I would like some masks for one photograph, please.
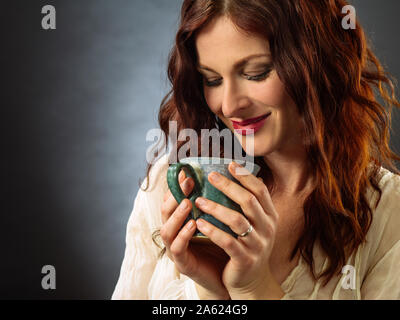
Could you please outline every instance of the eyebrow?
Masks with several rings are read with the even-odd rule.
[[[269,56],[271,55],[263,53],[265,54],[254,54],[241,59],[234,64],[234,68],[236,69],[241,67],[248,63],[249,61],[249,60],[260,57],[271,57]],[[202,69],[207,70],[212,72],[217,73],[217,72],[206,66],[200,65],[199,64],[198,69]]]

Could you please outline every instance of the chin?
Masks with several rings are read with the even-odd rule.
[[[241,145],[242,149],[246,152],[246,154],[253,157],[257,157],[264,156],[270,153],[271,151],[269,146],[265,144],[265,138],[262,138],[264,137],[254,139],[254,136],[242,136],[236,133],[234,133],[235,136],[238,140]],[[246,145],[250,145],[253,144],[254,142],[254,149],[252,150],[247,150],[253,148],[247,148]]]
[[[257,150],[256,148],[252,154],[249,152],[247,152],[243,147],[243,149],[246,153],[248,156],[255,157],[263,157],[269,153],[270,152],[266,152],[263,148],[263,150]]]

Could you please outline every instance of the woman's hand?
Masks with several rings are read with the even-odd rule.
[[[236,163],[232,162],[229,167],[229,171],[244,187],[217,173],[210,173],[209,178],[210,183],[241,206],[244,215],[203,197],[196,199],[196,205],[204,212],[208,213],[227,225],[237,234],[244,234],[252,226],[253,230],[245,236],[236,238],[202,219],[196,221],[198,229],[229,255],[230,259],[223,271],[222,279],[232,299],[279,299],[285,294],[270,272],[269,259],[274,245],[278,216],[273,204],[268,190],[264,183],[238,164],[240,175],[235,172]],[[202,199],[205,205],[201,205]]]
[[[174,262],[176,267],[179,272],[186,275],[192,279],[198,284],[197,290],[201,298],[208,299],[230,299],[229,295],[221,279],[222,271],[228,259],[227,255],[221,249],[214,245],[209,246],[199,245],[189,243],[196,229],[196,224],[193,219],[189,221],[181,228],[192,208],[192,202],[187,199],[183,200],[179,206],[169,189],[165,195],[161,210],[163,226],[159,232],[166,248],[166,252],[169,258]],[[193,189],[194,183],[191,178],[186,178],[183,170],[179,176],[179,181],[182,190],[187,197]]]

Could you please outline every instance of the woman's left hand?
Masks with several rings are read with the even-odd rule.
[[[197,228],[213,242],[224,250],[230,258],[223,271],[222,280],[232,299],[279,299],[285,294],[270,272],[269,260],[274,244],[277,226],[278,215],[273,204],[268,190],[264,183],[241,166],[233,162],[229,166],[229,171],[242,185],[237,184],[224,176],[215,172],[209,174],[210,183],[235,202],[239,204],[244,214],[230,209],[215,202],[201,197],[196,200],[196,205],[204,212],[208,213],[227,225],[237,234],[243,234],[252,226],[253,230],[245,236],[238,236],[237,239],[206,221],[202,219],[196,220]],[[236,164],[240,170],[236,173],[235,166]],[[205,201],[205,205],[200,205],[200,200]],[[218,179],[212,179],[215,175]],[[242,173],[247,171],[247,175]]]

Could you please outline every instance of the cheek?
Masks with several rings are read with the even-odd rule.
[[[284,106],[286,101],[287,97],[283,83],[279,79],[275,74],[264,83],[254,86],[254,90],[252,90],[252,98],[257,101],[267,106],[272,106],[270,107],[278,108]]]
[[[207,104],[213,113],[217,113],[218,109],[218,105],[220,105],[220,103],[219,90],[214,89],[210,90],[208,87],[204,87],[204,96]]]

